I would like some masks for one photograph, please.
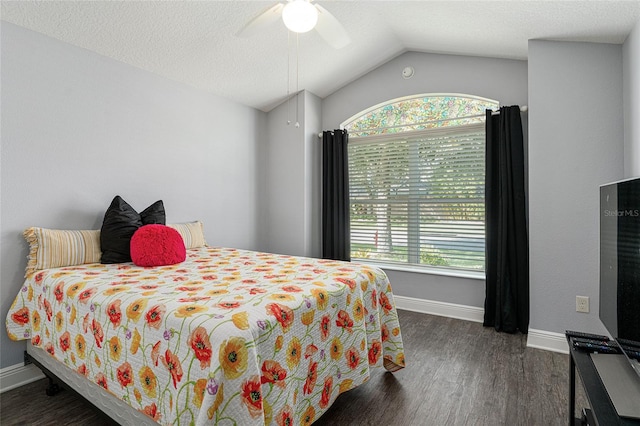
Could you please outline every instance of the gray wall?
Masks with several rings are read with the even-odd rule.
[[[261,250],[277,253],[304,256],[319,256],[319,204],[318,193],[312,189],[319,185],[320,164],[316,161],[319,157],[319,145],[318,134],[320,130],[321,100],[311,92],[301,91],[297,101],[294,96],[289,102],[284,102],[269,112],[267,117],[268,129],[268,142],[260,147],[260,202],[261,208],[260,226],[261,230],[260,245]],[[297,119],[300,127],[294,126]],[[299,112],[296,117],[296,106]]]
[[[501,105],[527,105],[527,61],[522,61],[409,52],[393,59],[324,99],[322,103],[322,121],[324,129],[333,129],[352,116],[370,107],[395,98],[424,93],[463,93],[498,100]],[[394,292],[398,295],[479,307],[484,307],[484,280],[462,278],[386,270],[394,288]],[[415,70],[415,75],[410,79],[402,78],[401,71],[407,66],[412,66]],[[527,134],[527,116],[523,113],[523,120],[525,139]]]
[[[622,49],[620,45],[542,41],[529,41],[529,199],[531,306],[531,328],[561,333],[566,329],[600,332],[604,331],[598,317],[599,281],[599,185],[623,178],[623,152],[624,148],[622,86]],[[575,312],[575,295],[589,296],[591,303],[589,314]]]
[[[527,104],[527,61],[522,61],[463,56],[407,52],[391,60],[353,82],[345,86],[324,99],[322,105],[322,124],[325,129],[336,128],[344,121],[356,114],[370,107],[395,98],[424,93],[456,93],[469,94],[497,100],[504,106],[514,104],[523,105]],[[415,75],[409,79],[404,79],[400,73],[407,66],[412,66],[415,70]]]
[[[321,119],[322,121],[322,100],[315,95],[309,92],[305,92],[305,135],[304,139],[305,153],[305,180],[306,184],[305,199],[305,250],[305,256],[317,257],[321,257],[321,192],[315,189],[321,187],[321,175],[322,171],[321,154],[321,139],[317,136],[322,130]]]
[[[22,284],[28,248],[20,233],[28,226],[75,229],[99,229],[104,212],[114,195],[119,194],[139,211],[158,199],[164,199],[168,221],[175,222],[198,219],[204,222],[207,241],[211,244],[256,249],[258,237],[256,194],[259,177],[256,172],[256,148],[266,127],[266,114],[185,86],[25,29],[3,22],[1,30],[2,60],[1,222],[0,318],[4,319],[10,304]],[[24,343],[10,342],[5,331],[0,336],[2,350],[0,368],[21,362]]]
[[[624,163],[625,177],[636,177],[640,176],[640,22],[638,22],[628,37],[623,46],[623,59],[624,113],[625,147],[625,158]]]
[[[304,225],[304,196],[305,192],[304,171],[304,103],[304,95],[300,94],[297,103],[295,97],[270,111],[267,116],[267,141],[261,149],[260,158],[261,193],[266,197],[261,202],[262,211],[260,219],[261,237],[260,250],[284,254],[304,254],[304,240],[302,236]],[[299,120],[300,127],[295,127],[296,119]]]

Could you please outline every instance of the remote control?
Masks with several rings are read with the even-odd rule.
[[[608,345],[587,343],[583,342],[578,342],[574,341],[573,346],[578,350],[585,352],[595,352],[602,353],[615,354],[619,353],[619,349],[617,347]]]
[[[627,346],[623,344],[624,345],[620,345],[629,358],[635,359],[640,361],[640,348]]]
[[[610,340],[608,336],[593,334],[581,332],[577,331],[565,330],[565,335],[569,337],[575,337],[579,338],[596,340],[603,341],[608,341]]]
[[[603,345],[605,346],[612,345],[612,342],[603,340],[590,339],[575,337],[573,337],[570,339],[574,342],[588,343],[598,345]]]
[[[633,349],[639,351],[640,351],[640,342],[625,339],[621,339],[620,338],[616,339],[620,344],[625,346],[626,347],[634,347],[638,349]]]

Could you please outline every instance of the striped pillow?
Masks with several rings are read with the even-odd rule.
[[[199,220],[194,222],[174,224],[168,224],[169,227],[176,229],[181,236],[184,242],[186,249],[190,249],[195,248],[206,246],[206,242],[204,238],[203,228],[203,224]]]
[[[30,247],[25,277],[29,276],[38,270],[91,263],[99,263],[101,258],[100,235],[100,230],[58,230],[32,227],[25,230],[23,234]]]

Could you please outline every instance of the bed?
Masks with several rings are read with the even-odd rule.
[[[402,339],[391,287],[386,275],[380,269],[345,262],[280,255],[228,248],[187,245],[186,260],[176,265],[140,268],[132,263],[105,264],[87,263],[31,271],[12,304],[6,322],[8,335],[15,340],[29,340],[28,351],[34,359],[79,391],[120,423],[255,425],[309,424],[320,417],[340,394],[368,381],[372,369],[382,367],[394,373],[405,365]]]

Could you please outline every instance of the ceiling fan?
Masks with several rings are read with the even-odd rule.
[[[288,29],[294,32],[301,33],[315,29],[318,33],[328,44],[337,49],[344,47],[350,44],[351,40],[346,30],[335,17],[324,8],[316,3],[312,4],[312,0],[287,0],[287,3],[278,3],[272,6],[248,22],[237,34],[239,37],[249,37],[259,33],[274,23],[281,17]]]

